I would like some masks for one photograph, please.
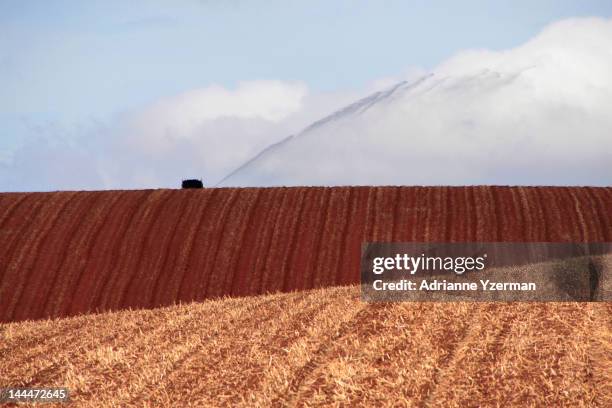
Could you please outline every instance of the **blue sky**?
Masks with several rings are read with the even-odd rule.
[[[69,119],[103,115],[147,102],[158,97],[213,83],[231,86],[242,80],[261,79],[302,80],[314,89],[333,89],[359,86],[371,79],[396,74],[410,66],[429,68],[460,49],[473,48],[503,49],[521,44],[548,23],[565,17],[612,14],[612,1],[343,1],[133,1],[17,1],[0,1],[1,62],[0,67],[1,111],[5,120],[15,116]]]
[[[609,0],[595,1],[543,0],[537,1],[263,1],[53,1],[0,0],[0,161],[30,138],[39,137],[75,140],[84,137],[82,130],[110,120],[115,115],[143,107],[161,98],[216,84],[228,88],[236,87],[241,81],[262,80],[302,81],[312,93],[357,89],[378,78],[398,76],[412,67],[430,69],[460,50],[485,48],[492,50],[506,49],[522,44],[551,22],[570,17],[612,15],[612,4]]]

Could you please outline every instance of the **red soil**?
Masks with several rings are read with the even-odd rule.
[[[229,295],[240,296],[358,283],[361,243],[366,241],[520,241],[585,242],[612,241],[612,188],[522,187],[350,187],[314,188],[267,188],[30,193],[0,193],[0,322],[64,316],[95,311],[153,307]]]

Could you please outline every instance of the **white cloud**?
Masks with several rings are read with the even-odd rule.
[[[202,177],[206,185],[213,185],[267,147],[293,134],[297,136],[268,150],[226,180],[224,185],[438,184],[576,184],[611,185],[612,137],[612,19],[571,19],[553,24],[522,46],[504,51],[468,50],[452,57],[428,73],[413,68],[398,77],[376,79],[361,89],[314,94],[302,82],[278,81],[246,81],[231,89],[214,85],[159,100],[140,110],[124,113],[105,125],[93,127],[74,143],[62,144],[34,141],[13,154],[11,164],[0,164],[0,184],[2,190],[26,190],[177,187],[183,177]],[[382,93],[348,109],[320,125],[299,134],[302,128],[378,89],[389,88],[401,79],[409,80],[392,92]]]
[[[186,168],[186,178],[191,174],[205,178],[208,182],[216,180],[238,163],[246,159],[268,144],[277,140],[279,130],[288,131],[283,124],[303,109],[303,102],[307,95],[305,84],[276,81],[252,81],[240,83],[236,89],[229,89],[216,85],[191,91],[159,101],[140,111],[125,116],[121,122],[120,138],[117,142],[125,152],[140,157],[138,162],[143,168],[136,168],[127,172],[148,174],[146,185],[163,185],[171,180],[165,180],[166,174],[160,173],[157,168],[170,171],[174,179],[171,185],[175,185]],[[108,173],[109,184],[122,183],[126,169],[120,168],[116,174]],[[116,155],[108,157],[114,162]],[[134,184],[142,183],[141,177]],[[121,152],[115,152],[121,157]]]
[[[277,123],[302,108],[302,102],[307,93],[306,85],[299,83],[288,83],[280,81],[252,81],[240,83],[234,91],[217,85],[191,91],[159,101],[136,115],[131,120],[136,127],[151,127],[156,131],[156,135],[163,132],[170,133],[179,137],[195,137],[192,133],[194,129],[206,122],[224,118],[247,119],[257,119]]]
[[[159,100],[137,111],[123,113],[103,125],[98,123],[85,130],[78,126],[81,134],[69,143],[64,136],[67,130],[52,122],[36,126],[35,136],[19,150],[8,156],[10,163],[0,163],[0,184],[3,190],[29,190],[176,187],[182,178],[196,177],[203,178],[206,185],[214,185],[224,176],[267,146],[303,128],[313,121],[363,95],[357,92],[310,93],[305,84],[298,82],[262,80],[240,82],[234,89],[213,85]]]
[[[462,52],[442,64],[420,82],[402,85],[390,95],[359,111],[347,114],[314,130],[308,131],[265,153],[224,181],[226,185],[440,184],[571,184],[612,185],[612,114],[612,20],[594,19],[573,19],[551,25],[535,38],[520,47],[500,52],[483,50]]]

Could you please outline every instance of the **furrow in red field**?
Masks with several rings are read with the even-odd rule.
[[[310,279],[306,287],[307,288],[313,288],[320,287],[321,283],[324,278],[322,275],[329,272],[329,269],[323,269],[325,264],[322,255],[324,240],[330,244],[328,234],[329,231],[334,228],[335,219],[334,221],[329,218],[335,189],[325,189],[326,197],[319,212],[320,223],[317,227],[317,233],[314,239],[311,260],[307,271],[310,272]]]
[[[370,187],[370,194],[368,198],[368,209],[366,229],[366,241],[378,241],[382,234],[381,233],[384,227],[378,223],[385,220],[385,213],[381,214],[381,202],[384,198],[382,191],[381,190],[385,187]]]
[[[545,212],[545,207],[538,189],[530,188],[528,190],[529,196],[528,200],[530,204],[530,210],[532,214],[535,221],[535,227],[538,232],[538,236],[537,240],[542,241],[546,241],[549,235],[548,230],[548,225],[545,221],[546,219],[544,214]]]
[[[197,191],[185,191],[186,196],[180,208],[175,206],[171,211],[173,215],[173,222],[169,223],[165,245],[155,264],[151,266],[151,270],[159,270],[158,274],[151,278],[143,296],[150,299],[150,307],[155,307],[171,304],[176,301],[177,286],[176,282],[171,288],[169,284],[171,276],[173,282],[179,281],[174,277],[180,274],[180,271],[184,270],[178,262],[181,256],[181,254],[193,239],[193,235],[184,230],[189,227],[197,227],[201,214],[197,214],[196,211],[200,202],[207,202],[207,196],[196,190]]]
[[[66,253],[62,255],[63,259],[55,275],[55,282],[50,288],[44,307],[40,309],[40,315],[49,316],[66,315],[69,311],[75,290],[82,276],[83,268],[89,256],[91,247],[90,243],[95,237],[95,233],[100,227],[100,219],[109,213],[106,209],[106,202],[114,202],[116,198],[106,196],[101,192],[92,192],[90,198],[81,208],[83,212],[78,220],[73,220],[73,230],[68,233],[70,244],[65,246]]]
[[[490,241],[497,242],[501,241],[501,237],[504,235],[503,230],[507,228],[505,221],[502,216],[504,203],[500,202],[499,191],[499,187],[494,186],[489,189],[488,193],[490,198],[491,211],[491,215],[492,219],[490,221],[492,225],[492,230],[489,232],[491,237]]]
[[[520,211],[517,207],[513,197],[513,189],[504,187],[498,187],[496,190],[496,199],[498,206],[499,215],[498,218],[499,222],[497,223],[496,228],[498,231],[498,241],[518,241],[519,233],[518,234],[520,219]]]
[[[423,222],[423,234],[429,241],[442,242],[447,234],[447,216],[446,211],[448,199],[443,195],[444,189],[440,188],[429,192],[425,197],[425,203],[424,218],[418,222]]]
[[[341,277],[338,283],[348,284],[358,282],[360,274],[360,258],[362,243],[364,240],[366,226],[368,197],[370,189],[366,187],[356,187],[350,189],[351,193],[350,208],[350,212],[347,216],[347,222],[343,236],[344,242],[344,249],[338,262],[337,268],[340,270],[336,275]]]
[[[598,200],[590,192],[588,188],[585,194],[579,196],[585,203],[587,209],[584,213],[584,217],[585,221],[588,225],[588,233],[585,237],[585,241],[589,240],[591,236],[595,236],[599,237],[596,241],[605,241],[605,222],[598,222],[592,217],[587,214],[595,214],[599,218],[601,217],[600,213]]]
[[[546,223],[546,241],[555,241],[567,239],[569,235],[566,227],[567,221],[566,219],[567,215],[558,204],[560,195],[562,194],[562,190],[557,188],[553,189],[547,189],[538,191],[538,195],[542,202],[544,209],[544,216],[543,223]]]
[[[286,275],[292,273],[287,267],[286,259],[290,259],[292,251],[297,249],[291,245],[296,240],[295,231],[299,222],[304,222],[300,218],[304,196],[302,191],[295,189],[286,189],[285,194],[278,213],[275,217],[274,221],[275,225],[271,232],[268,255],[263,261],[263,270],[262,279],[266,279],[263,284],[267,287],[269,292],[283,291],[286,280]]]
[[[347,233],[351,220],[351,216],[353,208],[354,193],[351,189],[347,188],[342,191],[341,199],[341,205],[334,208],[334,212],[338,211],[336,218],[336,226],[331,230],[334,237],[334,243],[332,247],[324,246],[324,250],[327,252],[326,257],[329,263],[329,267],[325,270],[330,270],[322,286],[331,286],[341,284],[345,281],[344,274],[345,264],[344,264],[346,249],[349,244],[349,238]]]
[[[573,240],[579,241],[580,230],[575,215],[575,211],[574,204],[569,196],[569,190],[564,188],[550,189],[554,197],[554,201],[552,201],[552,206],[559,211],[560,216],[559,239],[569,241]]]
[[[208,210],[217,196],[220,190],[206,190],[199,194],[198,199],[192,208],[184,214],[177,229],[177,238],[173,242],[174,251],[169,255],[167,263],[172,265],[172,273],[166,273],[162,274],[157,285],[157,298],[160,304],[167,304],[183,300],[187,300],[184,287],[191,283],[189,273],[192,267],[190,263],[192,255],[194,252],[199,232],[206,221],[206,216],[209,212]]]
[[[529,206],[532,217],[534,229],[537,231],[537,235],[535,236],[534,240],[541,241],[546,241],[548,236],[547,227],[543,213],[543,204],[538,193],[538,189],[530,188],[528,190],[528,198]]]
[[[428,189],[424,189],[421,193],[418,204],[417,204],[421,211],[420,216],[416,220],[417,237],[417,241],[437,241],[437,236],[431,234],[431,229],[430,225],[434,220],[431,219],[431,198],[433,191]]]
[[[399,242],[412,242],[416,240],[417,233],[416,224],[420,211],[417,206],[417,201],[419,198],[420,187],[415,187],[411,189],[406,189],[400,188],[398,196],[399,203],[396,224],[395,235],[394,239]]]
[[[0,293],[5,281],[5,275],[8,270],[8,264],[15,251],[20,249],[23,244],[21,241],[30,227],[30,225],[36,218],[37,213],[45,200],[40,200],[37,195],[27,195],[25,199],[21,200],[6,211],[7,216],[3,221],[3,228],[0,237],[0,245],[2,245],[2,251],[0,251]]]
[[[475,193],[473,188],[461,187],[464,193],[464,199],[467,207],[470,208],[470,211],[466,211],[466,222],[465,227],[466,241],[478,241],[480,237],[478,235],[478,226],[479,214],[475,212],[476,204],[476,200]]]
[[[219,243],[213,261],[214,269],[209,272],[209,281],[206,293],[206,297],[211,298],[224,296],[231,292],[232,282],[237,274],[236,267],[238,261],[241,256],[241,245],[245,240],[244,235],[259,199],[260,190],[240,190],[237,198],[231,210],[223,227],[222,233],[218,238]]]
[[[167,191],[155,190],[145,197],[132,216],[132,221],[129,227],[120,238],[121,244],[115,253],[116,260],[113,264],[113,269],[110,273],[109,281],[105,286],[100,303],[104,310],[112,310],[124,307],[144,307],[149,303],[145,300],[140,304],[135,304],[126,298],[127,293],[132,285],[137,286],[144,277],[140,269],[141,263],[155,255],[150,249],[151,242],[157,241],[158,237],[152,235],[152,231],[162,222],[159,216],[165,205],[170,205],[169,198],[173,195]],[[154,275],[160,271],[147,271],[148,274]]]
[[[187,261],[189,266],[183,279],[179,299],[184,301],[199,300],[204,299],[208,285],[211,278],[210,274],[214,272],[214,259],[228,214],[231,210],[233,202],[235,201],[239,193],[238,189],[221,189],[216,198],[211,200],[198,231],[194,237],[194,241]]]
[[[428,196],[429,201],[428,206],[428,220],[426,228],[426,234],[431,241],[443,241],[445,232],[444,230],[446,217],[444,211],[446,202],[441,195],[443,191],[442,189],[437,189],[432,191]]]
[[[483,186],[478,186],[475,191],[477,204],[476,211],[478,215],[477,228],[477,235],[482,242],[492,242],[497,241],[497,218],[493,193],[493,189]]]
[[[513,237],[516,237],[518,241],[520,236],[524,236],[526,241],[532,240],[528,235],[529,230],[525,227],[529,225],[529,223],[526,217],[527,217],[526,211],[522,202],[519,187],[515,188],[509,190],[512,205],[514,209],[515,220],[514,231]]]
[[[458,215],[464,207],[462,203],[455,201],[457,200],[458,192],[456,187],[446,187],[444,190],[444,194],[441,199],[443,202],[443,213],[440,222],[440,242],[453,242],[457,240],[454,226],[458,221],[459,217]]]
[[[0,209],[2,212],[0,216],[0,233],[3,235],[0,235],[0,239],[5,236],[12,232],[9,230],[5,229],[5,223],[10,220],[14,212],[23,201],[27,199],[30,195],[26,193],[14,193],[12,194],[8,194],[0,195]]]
[[[608,197],[606,201],[606,190],[603,190],[590,187],[587,190],[589,194],[595,202],[595,208],[596,216],[599,221],[598,225],[599,225],[601,233],[599,239],[595,239],[598,241],[607,242],[612,242],[612,220],[606,215],[612,213],[612,198]],[[590,236],[589,239],[593,239]]]
[[[550,206],[550,203],[554,203],[556,198],[554,192],[551,190],[538,190],[537,192],[538,200],[544,208],[542,216],[542,226],[546,229],[545,234],[546,240],[550,240],[559,235],[559,227],[562,215],[555,206]]]
[[[116,278],[115,276],[120,259],[127,233],[134,228],[132,224],[135,220],[137,212],[142,209],[147,198],[152,193],[151,189],[138,192],[129,192],[114,210],[114,214],[108,218],[108,222],[103,227],[98,236],[93,252],[85,270],[90,277],[83,280],[85,284],[82,291],[78,291],[75,301],[86,306],[86,310],[94,310],[103,311],[108,309],[104,301],[113,282]]]
[[[203,282],[205,282],[205,286],[201,286],[202,290],[196,294],[196,299],[211,298],[221,296],[220,292],[217,288],[219,280],[219,275],[223,276],[229,272],[221,268],[217,269],[217,266],[223,262],[224,252],[224,244],[229,242],[230,246],[233,241],[235,228],[239,225],[243,226],[236,222],[236,217],[243,216],[244,211],[238,209],[248,195],[246,190],[237,189],[233,198],[223,210],[219,224],[219,230],[215,236],[214,241],[213,249],[209,256],[210,262],[206,263],[207,267],[203,268]]]
[[[131,217],[128,227],[121,236],[114,235],[120,245],[114,248],[113,256],[113,261],[102,290],[98,303],[102,310],[111,310],[121,306],[120,302],[123,291],[125,285],[133,274],[135,266],[140,259],[140,254],[139,247],[142,246],[147,238],[146,231],[152,226],[155,219],[153,203],[158,202],[162,195],[162,191],[156,190],[152,190],[141,202]]]
[[[363,233],[364,241],[369,242],[375,241],[375,235],[376,228],[375,223],[376,211],[377,189],[376,187],[368,187],[368,194],[366,200],[366,211],[364,215],[365,224]]]
[[[597,228],[593,229],[592,222],[591,218],[584,215],[593,212],[593,208],[591,203],[589,202],[589,198],[588,194],[583,194],[578,197],[572,188],[569,191],[572,198],[574,205],[574,209],[576,213],[576,218],[578,222],[579,228],[582,237],[581,241],[587,242],[590,234],[596,234]]]
[[[463,187],[452,188],[451,193],[453,198],[452,203],[454,217],[449,227],[450,229],[451,241],[456,242],[470,241],[474,238],[470,238],[469,231],[470,214],[468,201],[466,197],[466,189]]]
[[[283,281],[281,290],[285,292],[290,290],[290,288],[294,287],[294,274],[289,268],[291,261],[296,255],[296,251],[301,249],[297,247],[300,237],[298,236],[299,232],[299,226],[306,221],[304,218],[305,198],[307,194],[307,189],[304,188],[294,189],[295,204],[292,208],[292,214],[296,215],[292,219],[293,223],[289,226],[287,249],[284,257],[279,260],[279,268],[281,272]]]
[[[371,229],[372,241],[388,242],[392,241],[394,222],[394,210],[396,207],[396,203],[397,189],[393,187],[377,187],[375,190],[376,197],[373,203],[373,217]]]
[[[325,189],[314,188],[307,189],[302,210],[303,216],[303,222],[296,226],[297,242],[296,248],[290,260],[288,269],[292,276],[288,277],[291,284],[289,290],[298,290],[308,288],[312,278],[312,268],[314,263],[312,258],[317,255],[313,251],[315,247],[317,235],[320,231],[322,221],[320,216],[320,211],[324,204],[327,193]],[[262,286],[261,290],[265,290]]]
[[[32,269],[40,272],[32,275],[23,294],[21,302],[22,306],[16,311],[15,319],[19,320],[23,317],[32,316],[46,317],[45,311],[47,304],[57,295],[52,291],[58,280],[61,287],[68,272],[62,268],[67,256],[73,253],[81,243],[77,233],[79,229],[87,219],[87,214],[91,207],[92,199],[96,199],[96,193],[88,192],[76,195],[71,203],[60,215],[54,228],[50,230],[48,238],[49,243],[45,251],[37,255]]]
[[[29,286],[32,278],[44,272],[44,271],[34,269],[35,260],[48,250],[48,238],[62,212],[66,210],[67,204],[78,194],[73,192],[59,193],[45,203],[32,227],[23,234],[23,245],[15,251],[15,255],[8,264],[7,273],[3,275],[3,286],[0,290],[0,310],[3,310],[8,320],[13,320],[23,309],[21,302],[24,292],[38,289]],[[10,290],[10,296],[5,295]],[[21,319],[28,318],[19,315]],[[38,198],[43,199],[44,195]]]
[[[143,268],[145,276],[142,287],[138,296],[144,302],[148,302],[148,307],[157,307],[163,305],[170,305],[172,301],[165,304],[159,302],[157,295],[159,282],[166,276],[176,273],[173,265],[168,264],[168,259],[172,257],[177,251],[176,245],[172,245],[176,238],[178,229],[183,217],[185,217],[197,197],[193,192],[188,190],[184,192],[185,196],[179,205],[172,205],[167,207],[166,213],[160,216],[164,221],[163,228],[160,233],[162,237],[159,241],[152,244],[158,246],[153,249],[154,254]],[[149,271],[159,271],[154,275]],[[131,301],[131,297],[128,295],[128,300]]]
[[[582,233],[580,223],[577,216],[576,205],[570,194],[570,188],[561,188],[558,190],[553,190],[556,195],[555,205],[562,214],[562,225],[561,229],[562,239],[580,241],[582,240]]]
[[[260,190],[258,196],[252,207],[252,213],[245,228],[243,237],[241,242],[237,259],[235,263],[234,281],[230,294],[236,296],[242,296],[258,292],[260,285],[261,275],[260,271],[263,267],[263,262],[265,262],[265,248],[272,232],[268,225],[274,219],[273,208],[270,202],[280,198],[283,191],[276,189]]]
[[[169,243],[172,238],[172,231],[178,223],[178,219],[188,201],[183,190],[176,196],[178,203],[170,200],[174,194],[168,194],[159,200],[157,207],[153,208],[151,212],[152,219],[146,224],[148,228],[140,233],[143,237],[142,243],[139,249],[140,253],[135,253],[136,263],[130,270],[130,278],[119,301],[122,308],[136,308],[145,306],[151,307],[153,303],[153,286],[160,274],[166,273],[161,266],[163,259],[170,250]]]
[[[87,309],[90,301],[88,289],[95,280],[97,270],[92,263],[97,257],[101,235],[110,222],[109,218],[120,214],[119,207],[129,192],[123,191],[113,195],[107,195],[101,192],[96,206],[92,209],[92,213],[88,217],[88,222],[86,226],[86,234],[80,242],[77,262],[65,265],[66,271],[71,275],[72,283],[61,296],[56,296],[53,300],[53,305],[50,314],[55,316],[60,315],[73,315]]]
[[[269,220],[266,225],[269,230],[269,234],[262,253],[258,255],[259,260],[258,264],[262,268],[254,272],[254,275],[259,277],[259,288],[257,293],[271,293],[279,289],[283,278],[278,276],[278,260],[273,259],[269,256],[274,246],[280,244],[277,240],[280,233],[279,231],[283,228],[281,216],[283,209],[290,200],[292,193],[291,189],[285,188],[281,188],[282,193],[274,204]]]
[[[159,238],[153,235],[153,231],[162,221],[160,215],[172,194],[168,191],[158,190],[149,196],[149,200],[145,203],[144,210],[141,214],[140,221],[134,229],[128,232],[127,240],[124,246],[125,251],[121,256],[120,262],[117,264],[118,274],[110,290],[110,295],[106,300],[108,309],[139,307],[126,300],[127,293],[131,285],[137,286],[144,277],[139,274],[141,263],[153,255],[149,248],[152,242],[156,242]],[[158,271],[148,271],[149,274],[154,274]],[[144,303],[140,306],[148,304]]]
[[[598,189],[596,193],[591,190],[592,194],[597,194],[601,199],[601,206],[603,209],[600,215],[602,218],[602,224],[606,226],[607,240],[608,242],[612,241],[612,217],[608,216],[612,213],[612,188],[607,188],[605,189]]]

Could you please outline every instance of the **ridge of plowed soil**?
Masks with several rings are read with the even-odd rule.
[[[148,308],[226,296],[245,296],[358,283],[361,245],[367,241],[436,241],[440,242],[499,241],[612,242],[612,188],[563,187],[364,187],[220,188],[195,190],[94,191],[38,193],[0,193],[0,322],[68,316],[84,313],[132,308]]]

